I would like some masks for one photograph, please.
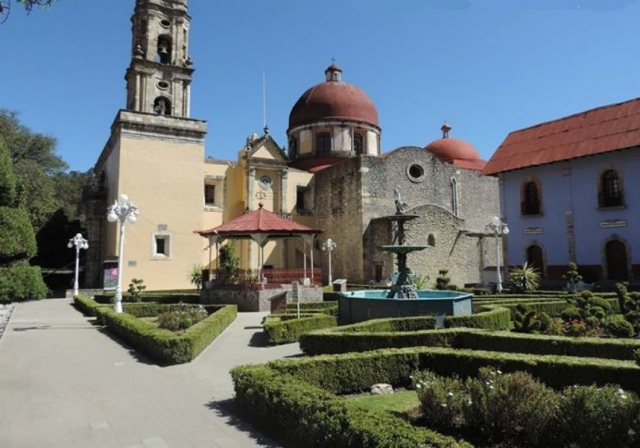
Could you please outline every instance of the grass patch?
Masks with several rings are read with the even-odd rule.
[[[406,414],[411,410],[419,406],[420,402],[416,392],[412,390],[401,390],[396,391],[392,394],[382,395],[359,395],[346,398],[348,400],[369,411],[379,413],[386,413],[395,416],[399,414]]]

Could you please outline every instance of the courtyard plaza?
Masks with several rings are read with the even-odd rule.
[[[17,304],[0,340],[0,447],[5,448],[216,448],[279,447],[232,414],[233,387],[229,372],[234,366],[300,355],[298,343],[272,347],[263,347],[261,323],[266,313],[238,313],[238,318],[191,363],[166,367],[161,367],[149,361],[110,335],[91,318],[84,316],[72,306],[70,299],[50,299]]]

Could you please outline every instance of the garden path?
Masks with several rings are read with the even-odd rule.
[[[192,363],[176,366],[158,367],[110,336],[71,306],[69,299],[50,299],[42,301],[17,304],[0,343],[0,447],[14,448],[103,447],[132,448],[216,448],[277,447],[274,443],[234,417],[229,410],[234,391],[228,371],[236,365],[255,363],[301,354],[297,343],[268,348],[261,345],[261,321],[266,313],[239,313],[237,319]]]

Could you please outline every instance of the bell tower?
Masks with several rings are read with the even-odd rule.
[[[183,118],[190,118],[190,86],[194,69],[188,50],[190,17],[187,12],[187,0],[136,0],[135,10],[131,19],[132,27],[131,61],[125,76],[127,87],[127,97],[126,110]]]

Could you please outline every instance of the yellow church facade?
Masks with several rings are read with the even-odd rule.
[[[191,289],[190,274],[196,267],[212,273],[218,265],[218,245],[194,232],[215,228],[260,207],[313,229],[324,231],[317,237],[280,239],[266,243],[262,252],[255,241],[241,239],[234,243],[243,270],[317,268],[323,271],[313,281],[317,284],[328,279],[327,255],[321,246],[330,237],[337,245],[333,253],[333,278],[343,278],[356,283],[384,282],[396,269],[394,258],[375,249],[392,241],[394,231],[378,218],[394,213],[394,189],[401,191],[412,212],[420,216],[408,230],[413,243],[430,246],[428,251],[412,254],[409,263],[422,276],[434,281],[439,269],[447,268],[454,283],[482,283],[485,270],[495,263],[494,239],[483,228],[499,211],[498,182],[481,174],[484,163],[472,145],[449,136],[450,126],[443,126],[443,137],[424,147],[403,147],[381,154],[381,131],[376,106],[362,90],[342,80],[342,70],[333,63],[325,71],[325,80],[309,88],[291,108],[285,148],[279,145],[266,127],[261,135],[253,134],[242,143],[235,160],[220,160],[205,156],[206,121],[190,118],[191,84],[194,68],[189,52],[189,19],[187,1],[137,0],[132,19],[131,61],[125,76],[127,87],[126,108],[119,111],[111,127],[111,135],[94,165],[95,181],[85,192],[89,241],[84,287],[103,288],[113,283],[113,265],[122,256],[124,290],[132,279],[142,279],[148,290]],[[119,224],[106,221],[107,209],[124,193],[139,210],[137,222],[125,224],[123,253],[119,254]]]

